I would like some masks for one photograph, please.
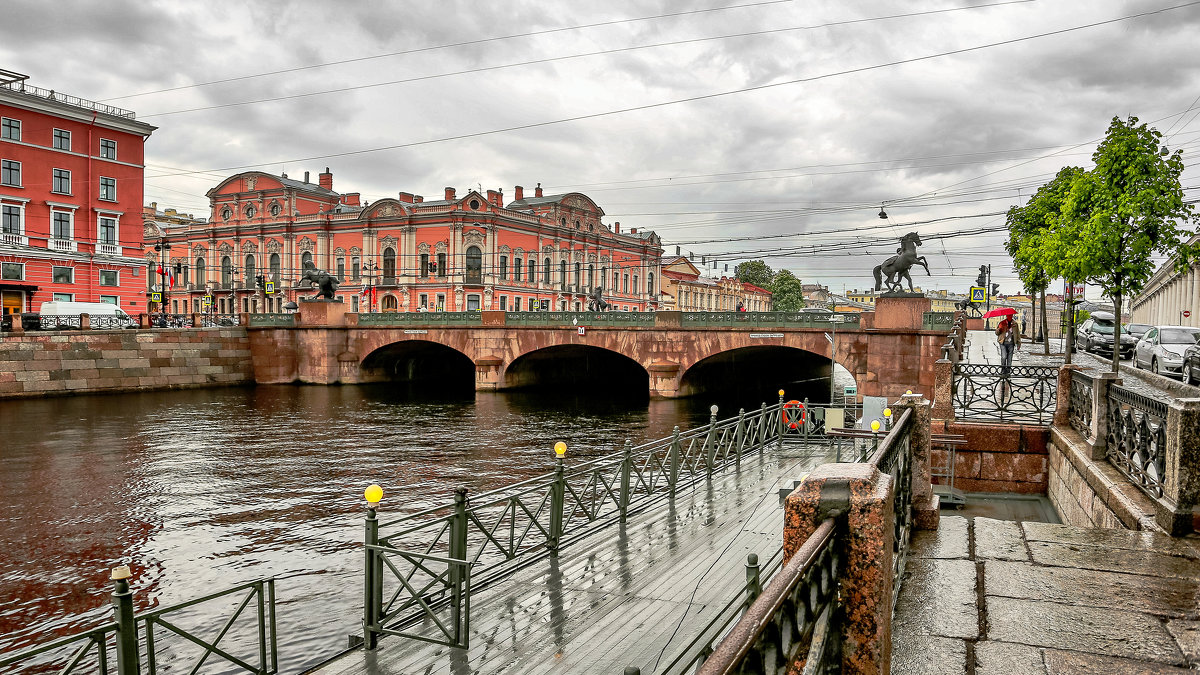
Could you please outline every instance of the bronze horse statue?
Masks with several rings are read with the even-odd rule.
[[[885,282],[887,286],[886,292],[900,292],[904,289],[900,279],[908,280],[909,292],[913,292],[913,283],[908,270],[916,264],[920,264],[930,274],[925,256],[916,255],[916,247],[922,244],[918,232],[910,232],[901,239],[901,246],[896,255],[874,268],[875,290],[879,292]],[[886,282],[881,278],[886,272]]]
[[[603,299],[603,289],[599,286],[595,286],[593,291],[589,296],[589,301],[587,307],[587,311],[594,312],[602,312],[608,310],[611,305]]]
[[[326,271],[317,269],[313,263],[307,262],[295,288],[304,288],[304,282],[309,282],[310,286],[316,284],[318,291],[310,300],[314,300],[322,298],[333,299],[334,295],[340,284],[340,280]]]

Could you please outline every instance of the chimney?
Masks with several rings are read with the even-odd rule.
[[[630,230],[630,234],[635,234],[637,233],[637,229],[635,228],[631,228]]]
[[[304,175],[304,179],[303,182],[305,183],[309,183],[309,179],[310,173],[309,171],[305,171]]]
[[[319,175],[319,185],[323,188],[332,191],[333,189],[333,176],[328,167],[326,167],[325,172],[320,174]]]
[[[523,187],[518,185],[519,186],[515,186],[515,191],[514,200],[517,201],[524,199]]]
[[[341,196],[341,202],[346,205],[351,206],[360,206],[360,193],[349,193]]]
[[[539,198],[543,197],[543,191],[541,187],[539,182],[536,187],[535,190],[535,198]]]
[[[451,187],[445,187],[445,200],[450,201],[455,200],[455,188]]]
[[[413,199],[413,203],[417,204],[422,203],[424,199],[423,196],[419,195],[414,195]]]
[[[487,190],[487,201],[494,206],[498,207],[502,206],[502,196],[500,192],[493,190]]]
[[[156,208],[157,206],[157,202],[150,202],[149,206],[151,210],[157,210]],[[520,188],[517,189],[520,190]]]
[[[414,194],[405,192],[400,192],[398,197],[401,202],[408,203],[414,203]]]
[[[620,222],[618,221],[614,223],[614,232],[616,233],[620,233]]]

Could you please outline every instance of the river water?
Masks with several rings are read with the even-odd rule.
[[[256,578],[275,576],[278,580],[280,672],[296,672],[344,648],[348,634],[361,631],[363,488],[374,482],[385,488],[380,516],[386,519],[446,501],[460,484],[477,493],[552,470],[554,442],[568,443],[569,460],[616,451],[627,437],[637,443],[706,422],[711,399],[658,401],[612,392],[585,398],[556,393],[434,393],[381,385],[336,387],[265,386],[0,402],[0,460],[0,655],[111,620],[109,569],[130,563],[137,611],[176,603]],[[724,401],[720,418],[736,414],[735,406],[757,407],[757,401]]]

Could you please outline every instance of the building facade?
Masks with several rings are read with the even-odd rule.
[[[664,261],[662,272],[662,309],[675,309],[683,311],[736,311],[740,304],[746,311],[770,311],[772,294],[767,290],[732,277],[709,278],[701,276],[699,269],[686,256],[677,256]]]
[[[341,281],[337,294],[352,312],[585,310],[596,288],[615,311],[649,311],[658,309],[661,254],[660,239],[653,233],[603,224],[604,211],[581,192],[546,196],[539,185],[530,198],[517,185],[513,202],[505,204],[502,190],[470,191],[459,197],[455,188],[446,187],[442,200],[430,201],[408,192],[367,204],[355,193],[339,193],[333,189],[333,174],[326,168],[316,183],[267,173],[248,172],[229,177],[207,193],[212,210],[206,222],[171,228],[169,262],[177,284],[170,294],[195,313],[211,309],[218,312],[282,311],[286,302],[314,294],[307,283],[300,289],[294,288],[308,265],[331,273]],[[268,295],[256,282],[259,276],[273,283],[276,292]],[[147,264],[163,253],[146,247]]]
[[[25,76],[0,70],[0,300],[5,314],[36,310],[46,301],[111,302],[134,314],[145,310],[142,252],[143,248],[142,202],[143,198],[144,144],[156,127],[137,121],[132,112],[28,85]]]
[[[1195,264],[1182,273],[1175,268],[1177,260],[1174,256],[1161,264],[1145,285],[1143,291],[1130,301],[1129,305],[1132,322],[1156,325],[1175,325],[1200,326],[1200,272]],[[1193,238],[1188,244],[1195,244],[1199,238]]]

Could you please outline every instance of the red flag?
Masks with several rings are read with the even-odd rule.
[[[170,268],[165,269],[161,266],[158,266],[157,273],[162,277],[164,277],[164,284],[168,287],[173,288],[175,281],[173,273]]]

